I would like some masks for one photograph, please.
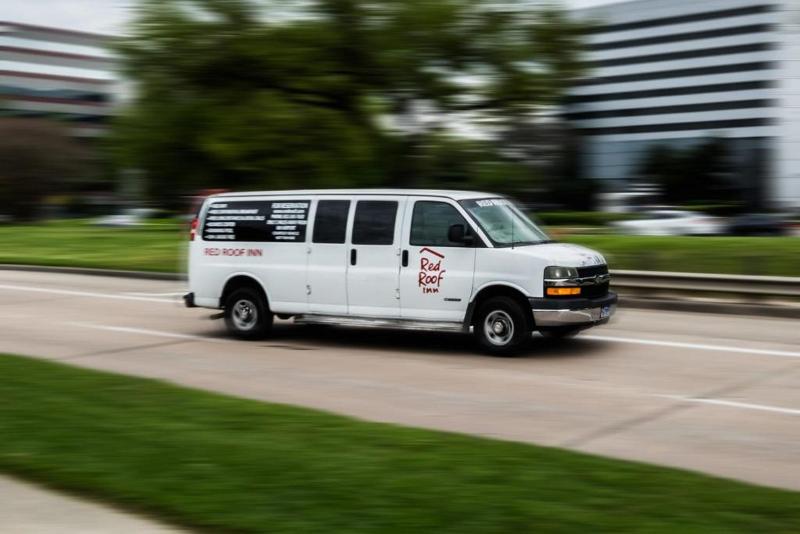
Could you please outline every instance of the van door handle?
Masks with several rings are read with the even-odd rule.
[[[357,262],[357,250],[355,249],[351,249],[350,256],[350,264],[354,266]]]
[[[402,253],[402,266],[404,267],[408,267],[409,259],[409,254],[408,250],[403,250]]]

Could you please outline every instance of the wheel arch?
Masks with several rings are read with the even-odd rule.
[[[466,331],[473,325],[475,314],[480,305],[488,299],[497,296],[504,296],[512,298],[519,304],[528,320],[528,325],[532,331],[535,325],[532,311],[528,297],[522,288],[508,283],[489,283],[480,288],[476,293],[469,305],[464,319],[463,326]]]
[[[268,309],[270,300],[267,292],[262,283],[253,275],[245,273],[236,273],[229,276],[225,281],[219,301],[219,307],[222,309],[227,298],[232,292],[245,287],[253,288],[260,292],[264,299]]]

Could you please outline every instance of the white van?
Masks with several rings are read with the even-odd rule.
[[[536,331],[559,338],[608,321],[616,308],[617,296],[609,291],[609,270],[602,255],[584,247],[554,242],[507,198],[487,193],[428,190],[310,190],[219,194],[207,198],[192,225],[189,266],[190,293],[185,296],[186,305],[222,309],[230,333],[241,338],[257,338],[269,333],[274,316],[303,323],[473,332],[483,348],[496,355],[515,351]]]

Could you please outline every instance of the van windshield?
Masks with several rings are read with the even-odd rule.
[[[496,246],[502,247],[511,246],[534,245],[552,242],[548,235],[535,224],[510,200],[502,198],[489,198],[485,199],[467,200],[459,202]]]

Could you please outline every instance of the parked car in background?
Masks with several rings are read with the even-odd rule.
[[[748,213],[736,217],[730,220],[727,229],[727,233],[731,235],[750,236],[782,236],[791,234],[791,227],[788,221],[783,217],[777,214],[759,213]]]
[[[101,217],[95,220],[94,224],[98,226],[113,227],[128,227],[139,226],[146,223],[146,221],[156,215],[157,210],[146,208],[129,209],[123,213]]]
[[[621,233],[636,235],[719,235],[724,232],[725,227],[721,219],[697,212],[680,210],[655,210],[642,213],[642,218],[616,222],[612,226]]]

